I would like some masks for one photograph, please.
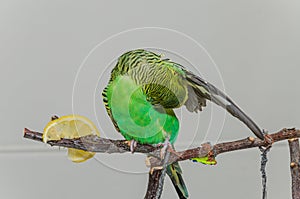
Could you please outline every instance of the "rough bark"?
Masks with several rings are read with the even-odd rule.
[[[163,162],[158,155],[161,148],[159,145],[155,146],[144,144],[137,144],[134,152],[143,153],[152,156],[149,162],[150,168],[161,166],[165,164],[170,164],[174,162],[188,160],[192,158],[203,157],[207,156],[213,159],[218,155],[229,152],[256,147],[266,147],[276,142],[298,138],[300,137],[300,130],[293,129],[283,129],[275,133],[266,135],[268,139],[263,141],[257,138],[250,137],[243,139],[231,142],[218,143],[213,146],[208,143],[205,143],[198,147],[178,152],[170,150],[169,157],[167,162]],[[87,151],[102,153],[119,153],[130,152],[130,148],[126,140],[114,140],[103,138],[93,135],[91,135],[73,139],[64,139],[48,141],[47,144],[54,146],[79,149]],[[298,149],[294,141],[290,141],[291,157],[291,164],[293,195],[293,199],[300,199],[299,191],[300,187],[299,168],[299,142],[298,144]],[[149,179],[147,193],[146,191],[145,199],[159,199],[161,195],[164,176],[163,170],[157,170],[152,173],[149,173]],[[24,133],[24,137],[33,140],[43,142],[42,133],[36,132],[25,128]]]
[[[290,166],[292,182],[292,198],[295,199],[300,199],[300,159],[300,155],[299,140],[298,138],[294,138],[289,140],[290,156]]]

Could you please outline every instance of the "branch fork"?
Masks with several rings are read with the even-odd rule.
[[[299,143],[298,139],[300,136],[300,131],[293,128],[290,129],[284,129],[272,134],[267,134],[264,141],[257,138],[250,137],[236,141],[220,143],[213,145],[213,146],[208,143],[205,143],[198,147],[179,152],[175,151],[169,151],[169,157],[166,164],[171,164],[178,161],[188,160],[192,158],[206,157],[215,159],[214,158],[223,153],[257,147],[270,147],[273,143],[285,140],[289,140],[291,152],[291,163],[290,163],[293,182],[293,199],[300,199],[300,168],[299,163],[300,155],[294,155],[299,153]],[[56,146],[79,149],[92,152],[103,153],[121,153],[130,152],[130,147],[126,140],[115,140],[103,138],[93,135],[92,135],[82,137],[73,139],[69,139],[51,140],[46,143],[52,146]],[[161,147],[137,143],[135,150],[136,153],[142,153],[146,154],[150,157],[147,163],[150,168],[161,167],[165,164],[159,155]],[[159,179],[161,179],[163,175],[163,170],[153,170],[149,175],[148,189],[145,196],[145,199],[159,199],[162,189],[162,185]],[[24,138],[33,140],[43,142],[42,133],[37,132],[24,128]],[[298,142],[298,149],[296,144],[293,143]]]

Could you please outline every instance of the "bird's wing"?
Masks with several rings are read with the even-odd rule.
[[[188,97],[184,105],[186,106],[187,110],[191,112],[195,112],[202,111],[202,108],[206,106],[206,101],[207,97],[204,97],[202,92],[200,92],[196,89],[195,89],[190,85],[187,86],[188,92]]]
[[[169,61],[169,63],[172,63],[172,66],[174,73],[177,77],[177,79],[182,79],[185,85],[186,91],[186,97],[184,101],[184,105],[186,106],[187,110],[191,112],[195,112],[202,111],[202,108],[206,106],[206,100],[209,99],[210,101],[210,95],[205,89],[200,87],[196,87],[188,81],[187,76],[189,75],[189,71],[187,71],[185,67],[177,63]]]
[[[144,93],[147,97],[147,99],[152,105],[157,106],[161,106],[167,109],[171,108],[171,109],[180,107],[183,103],[185,101],[187,92],[186,85],[186,81],[183,77],[179,68],[175,67],[173,63],[169,61],[165,60],[156,60],[156,63],[146,63],[142,65],[140,70],[143,74],[139,76],[143,76],[146,78],[141,78],[140,81]]]
[[[264,139],[264,135],[260,128],[256,124],[253,120],[242,111],[227,95],[205,80],[189,71],[185,70],[186,77],[185,77],[189,84],[189,91],[193,91],[188,94],[188,99],[185,104],[188,110],[193,111],[201,110],[201,106],[205,106],[205,99],[209,100],[222,107],[228,111],[232,115],[237,118],[241,121],[248,126],[248,127],[255,135],[261,139]]]

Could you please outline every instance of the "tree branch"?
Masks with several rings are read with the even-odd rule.
[[[292,181],[292,198],[295,199],[300,199],[300,164],[299,166],[300,160],[300,156],[299,139],[297,138],[292,138],[294,139],[289,139],[290,157],[290,158],[291,163],[290,164]]]
[[[249,137],[247,138],[231,142],[218,143],[213,146],[212,147],[209,143],[205,143],[198,147],[179,152],[171,151],[169,160],[167,164],[170,164],[174,162],[188,160],[192,158],[203,157],[209,156],[209,157],[213,158],[220,154],[238,150],[264,146],[268,146],[270,144],[267,142],[257,138]],[[46,143],[52,146],[58,146],[62,147],[80,149],[82,150],[100,153],[121,153],[130,152],[130,148],[127,140],[115,140],[103,138],[99,137],[95,135],[89,135],[78,138],[72,139],[67,139],[63,138],[59,140],[51,140]],[[158,145],[156,146],[145,144],[137,144],[134,152],[140,153],[151,154],[155,158],[151,158],[148,166],[155,167],[162,166],[163,162],[162,161],[157,154],[160,152],[161,146]],[[268,134],[268,137],[275,143],[283,140],[295,138],[300,138],[300,130],[297,130],[294,128],[291,129],[283,129],[276,133]],[[37,132],[24,128],[24,138],[32,139],[33,140],[42,142],[42,133]]]
[[[128,141],[124,140],[113,140],[99,137],[95,135],[87,135],[89,136],[84,136],[79,138],[69,139],[51,140],[46,143],[52,146],[58,146],[62,147],[80,149],[86,151],[101,153],[122,153],[129,152],[130,150],[130,146],[128,145]],[[24,131],[24,138],[26,138],[41,142],[43,142],[42,133],[29,130],[29,129],[25,128]],[[151,145],[143,144],[137,144],[137,147],[135,148],[135,152],[144,153],[150,153],[154,151],[159,150],[160,147],[156,147]]]
[[[157,170],[152,173],[149,173],[148,181],[148,185],[146,194],[144,198],[145,199],[156,199],[157,197],[157,190],[159,190],[161,175],[162,177],[162,170]]]
[[[203,157],[209,156],[207,157],[214,159],[217,155],[233,151],[257,147],[266,147],[270,145],[270,142],[260,140],[257,138],[250,137],[232,142],[219,143],[212,146],[209,143],[205,143],[198,147],[179,152],[170,150],[170,155],[167,164],[170,164],[174,162],[188,160],[192,158]],[[95,135],[91,135],[73,139],[69,139],[51,140],[46,143],[52,146],[56,146],[79,149],[87,151],[102,153],[119,153],[130,152],[130,148],[127,140],[113,140],[99,137]],[[136,144],[135,152],[148,154],[152,156],[148,164],[151,168],[161,166],[165,163],[160,159],[159,152],[161,148],[159,145],[155,146],[144,144]],[[157,194],[160,184],[159,180],[162,175],[162,171],[158,170],[149,175],[148,189],[146,193],[145,199],[153,199],[160,198],[161,192],[158,196]],[[273,143],[288,139],[299,138],[300,136],[300,130],[293,129],[283,129],[275,133],[266,135]],[[32,131],[25,128],[24,131],[24,138],[26,138],[41,142],[43,141],[42,137],[42,133]],[[294,186],[299,188],[299,155],[298,156],[298,161],[291,161],[297,164],[297,171],[298,172],[297,179],[298,184]],[[293,180],[296,174],[292,167],[292,169]],[[299,193],[299,189],[298,189],[297,193]]]

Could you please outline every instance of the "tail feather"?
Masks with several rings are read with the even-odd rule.
[[[178,162],[172,164],[167,166],[167,173],[171,180],[173,184],[180,199],[187,199],[188,197],[188,193],[187,188],[184,182],[182,175],[182,171],[180,167]]]
[[[206,99],[210,100],[220,106],[227,110],[230,114],[237,118],[241,121],[259,138],[263,140],[264,138],[264,134],[262,131],[253,120],[242,111],[230,98],[224,93],[211,84],[207,82],[201,78],[189,72],[187,72],[187,80],[191,83],[194,90],[197,95],[197,96],[206,98]]]

